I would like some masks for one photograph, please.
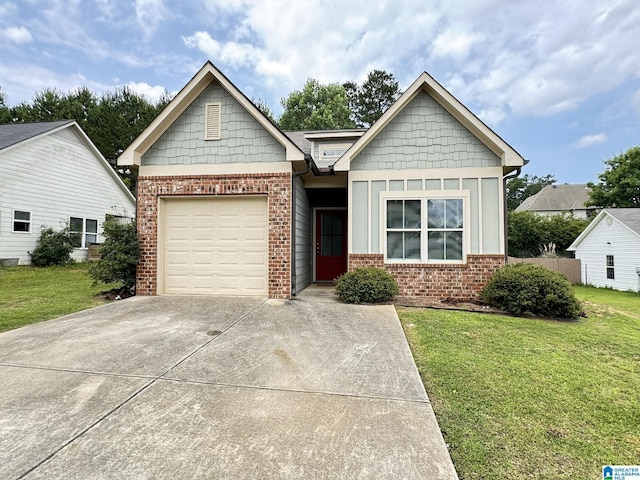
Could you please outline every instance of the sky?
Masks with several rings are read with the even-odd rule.
[[[207,60],[212,61],[248,98],[264,100],[276,114],[281,113],[280,100],[312,78],[324,83],[365,80],[367,73],[375,68],[391,72],[404,90],[425,70],[530,162],[521,173],[541,176],[552,173],[560,183],[583,183],[596,180],[606,160],[640,143],[640,3],[636,0],[349,0],[128,0],[0,0],[0,87],[9,106],[31,101],[37,92],[47,87],[66,92],[84,85],[99,94],[126,85],[155,102],[164,90],[178,92]]]

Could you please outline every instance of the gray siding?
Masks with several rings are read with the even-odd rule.
[[[295,266],[296,272],[296,290],[298,293],[303,289],[312,283],[312,220],[313,216],[307,193],[302,178],[298,177],[296,180],[296,217],[295,234],[296,244],[295,248],[296,254],[296,262]]]
[[[501,166],[500,159],[431,97],[426,92],[422,92],[391,121],[351,163],[351,170],[419,169]]]
[[[438,179],[424,179],[425,191],[426,196],[430,192],[444,190],[461,190],[469,192],[469,224],[466,228],[470,230],[470,243],[468,253],[473,254],[485,253],[486,254],[499,253],[503,240],[500,231],[502,216],[500,209],[501,182],[499,178],[492,177],[484,178],[448,178]],[[385,227],[380,218],[382,207],[380,197],[380,192],[391,191],[407,191],[409,195],[423,191],[417,187],[423,180],[411,178],[404,180],[381,180],[360,180],[352,182],[352,210],[351,214],[352,228],[352,253],[383,253],[380,236]]]
[[[253,116],[224,89],[217,82],[213,82],[200,95],[180,116],[148,151],[142,158],[142,165],[172,165],[241,163],[286,161],[285,150],[262,125],[257,122]],[[204,141],[205,107],[206,103],[221,103],[221,139]]]

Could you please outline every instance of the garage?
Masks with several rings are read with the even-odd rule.
[[[161,198],[160,203],[160,220],[159,230],[160,248],[159,269],[160,291],[166,294],[239,295],[268,296],[268,221],[266,196],[241,196],[211,197],[201,197]]]

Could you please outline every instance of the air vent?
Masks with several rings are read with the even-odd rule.
[[[221,122],[221,103],[207,103],[205,109],[205,140],[220,140],[221,136],[221,130],[220,126]]]

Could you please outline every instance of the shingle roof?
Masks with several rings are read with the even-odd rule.
[[[640,208],[615,208],[613,209],[604,209],[607,213],[625,225],[639,235],[640,235]]]
[[[524,200],[516,209],[516,211],[570,211],[587,209],[584,204],[589,198],[589,189],[586,184],[565,184],[563,185],[549,185],[545,187],[538,193]]]
[[[305,131],[284,131],[283,133],[306,154],[312,155],[311,148],[311,142],[305,138]]]
[[[55,129],[66,124],[72,123],[72,120],[62,120],[64,121],[28,123],[20,123],[4,124],[0,125],[0,150],[16,144],[28,139]]]

